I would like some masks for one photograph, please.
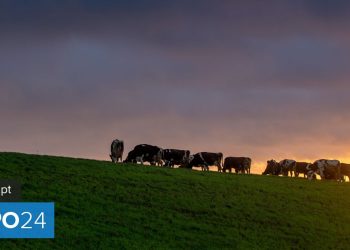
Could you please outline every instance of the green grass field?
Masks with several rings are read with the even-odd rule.
[[[135,165],[120,164],[116,165],[108,162],[58,157],[30,155],[14,153],[0,153],[0,179],[16,179],[22,183],[22,196],[24,201],[54,201],[56,208],[56,238],[52,240],[0,240],[1,249],[98,249],[179,249],[298,249],[350,249],[350,184],[327,181],[309,181],[302,179],[266,176],[225,174]]]

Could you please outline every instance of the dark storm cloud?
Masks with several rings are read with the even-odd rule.
[[[350,41],[347,29],[350,20],[346,13],[350,10],[347,1],[178,1],[0,1],[0,112],[3,119],[0,125],[1,150],[52,153],[105,159],[110,141],[114,137],[125,138],[128,148],[138,143],[158,144],[165,147],[187,147],[195,151],[203,150],[222,151],[226,154],[250,155],[259,162],[271,157],[293,157],[305,159],[316,157],[348,157],[344,148],[350,145],[346,132],[350,118],[347,111],[350,104],[347,94],[349,90]],[[286,135],[290,143],[285,142]]]
[[[350,5],[349,1],[345,0],[306,0],[308,1],[304,1],[307,8],[310,12],[321,18],[330,19],[335,19],[347,17],[348,19],[348,12],[350,9]]]

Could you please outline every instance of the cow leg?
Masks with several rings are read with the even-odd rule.
[[[323,180],[325,179],[325,177],[323,169],[320,169],[319,174],[320,172],[321,180]]]

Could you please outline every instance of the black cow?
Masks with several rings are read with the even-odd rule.
[[[188,150],[169,149],[164,149],[162,152],[162,158],[164,162],[165,166],[172,167],[174,167],[174,165],[181,165],[186,163],[189,161],[190,151]]]
[[[276,175],[278,176],[281,172],[281,167],[279,163],[274,160],[269,160],[271,161],[267,161],[267,166],[265,170],[262,174],[265,175]]]
[[[113,163],[115,163],[119,162],[119,158],[121,162],[124,150],[124,142],[121,140],[116,139],[116,140],[113,141],[111,145],[111,152],[110,157]]]
[[[295,163],[293,170],[295,178],[296,177],[300,176],[299,175],[299,174],[303,174],[305,179],[307,177],[308,169],[308,168],[311,164],[312,163],[302,162],[296,162],[296,165]]]
[[[230,174],[232,172],[232,168],[234,168],[236,173],[245,173],[249,174],[250,172],[251,163],[251,159],[247,157],[226,157],[224,161],[223,168],[223,172],[226,172],[226,170],[229,170]]]
[[[340,172],[342,176],[347,176],[349,179],[350,182],[350,164],[342,163],[341,162]]]
[[[138,163],[140,162],[143,166],[143,160],[144,156],[141,152],[133,150],[131,150],[128,154],[127,158],[124,161],[124,163]]]
[[[156,146],[145,144],[141,144],[136,146],[135,147],[132,151],[132,158],[127,160],[136,160],[136,156],[137,157],[142,159],[142,162],[148,162],[152,165],[162,165],[162,149]]]
[[[218,171],[221,172],[222,168],[223,154],[221,153],[201,152],[191,156],[189,162],[183,165],[184,167],[192,169],[194,167],[201,167],[203,172],[204,171],[209,171],[209,166],[213,166],[214,165],[218,167]]]

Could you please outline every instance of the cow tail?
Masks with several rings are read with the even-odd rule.
[[[249,159],[249,165],[248,170],[248,174],[250,174],[251,166],[252,162],[250,158]]]
[[[221,173],[223,171],[224,163],[224,159],[222,158],[224,158],[222,153],[221,158]]]

